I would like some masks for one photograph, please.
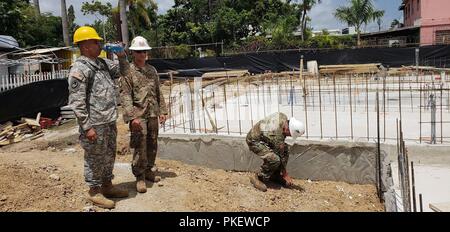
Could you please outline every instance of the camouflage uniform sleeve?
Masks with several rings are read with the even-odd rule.
[[[127,123],[136,118],[137,118],[134,114],[134,109],[132,95],[133,88],[131,79],[129,78],[132,78],[131,75],[125,75],[127,76],[122,76],[120,79],[120,95],[122,103],[123,111],[123,118],[126,124]]]
[[[111,76],[113,79],[117,79],[121,77],[119,76],[125,76],[130,75],[130,67],[129,63],[126,58],[127,57],[119,57],[119,65],[116,64],[112,61],[108,59],[104,59],[107,64],[110,71]]]
[[[89,114],[87,110],[86,100],[86,96],[87,80],[86,75],[83,73],[81,68],[76,64],[70,69],[70,71],[68,80],[69,84],[69,104],[73,111],[76,117],[81,128],[85,131],[89,130],[92,126],[89,122]]]
[[[272,150],[266,142],[261,139],[262,136],[261,132],[258,131],[256,127],[260,126],[258,125],[254,125],[256,126],[250,130],[251,131],[247,134],[246,141],[251,151],[257,154],[266,154],[270,152],[274,152]]]
[[[157,85],[158,97],[159,97],[158,101],[160,109],[160,114],[165,115],[169,114],[168,113],[167,107],[164,96],[163,92],[161,91],[160,82],[159,76],[155,68],[153,68],[154,72],[156,76],[155,78],[156,78]]]

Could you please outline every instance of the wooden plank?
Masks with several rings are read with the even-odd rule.
[[[33,126],[40,127],[40,126],[39,122],[34,119],[26,118],[22,118],[21,121],[31,126]]]
[[[436,212],[450,212],[450,202],[446,202],[448,203],[430,203],[429,205],[430,209],[431,209]]]

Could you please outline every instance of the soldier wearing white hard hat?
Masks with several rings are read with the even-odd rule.
[[[284,113],[274,113],[255,124],[251,130],[247,133],[246,141],[251,151],[258,155],[263,160],[263,164],[258,172],[255,176],[251,176],[250,180],[254,187],[262,191],[267,191],[267,187],[265,183],[269,181],[274,181],[280,183],[286,187],[290,187],[293,183],[286,170],[289,154],[288,146],[285,142],[285,138],[291,135],[294,139],[304,134],[305,131],[303,123],[294,118],[289,119]]]
[[[151,48],[144,37],[138,36],[133,39],[129,49],[132,52],[133,62],[130,66],[130,74],[121,78],[120,84],[122,104],[124,111],[123,117],[125,122],[129,124],[131,134],[130,147],[134,149],[132,165],[132,171],[136,178],[136,188],[139,193],[145,193],[147,190],[145,179],[153,182],[157,182],[161,179],[157,174],[157,170],[155,165],[155,161],[157,150],[157,141],[159,125],[165,123],[168,113],[164,98],[160,88],[160,82],[158,74],[155,68],[147,63],[148,52]]]

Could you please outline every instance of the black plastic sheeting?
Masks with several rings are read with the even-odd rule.
[[[183,76],[187,77],[200,76],[206,72],[217,71],[222,71],[232,69],[242,69],[247,70],[251,73],[263,73],[267,71],[277,72],[299,70],[299,62],[303,54],[305,68],[307,61],[316,60],[319,65],[357,64],[372,63],[381,63],[385,66],[396,67],[415,65],[415,47],[409,47],[407,48],[375,48],[320,50],[308,50],[277,52],[251,53],[232,56],[182,59],[155,59],[148,61],[160,72],[178,71],[177,76]],[[450,59],[450,46],[424,46],[420,48],[420,65],[424,65],[431,60]],[[445,66],[445,62],[439,64]]]
[[[9,90],[0,93],[0,122],[4,122],[6,121],[20,119],[20,117],[29,117],[33,118],[36,117],[37,113],[42,112],[42,116],[52,117],[59,114],[59,108],[66,105],[68,101],[68,84],[67,79],[58,79],[56,80],[49,80],[32,83]]]

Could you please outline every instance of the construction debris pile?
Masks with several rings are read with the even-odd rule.
[[[320,68],[320,73],[324,74],[337,73],[376,73],[379,71],[382,64],[380,63],[371,63],[367,64],[357,64],[337,65],[321,65]]]
[[[44,134],[42,130],[39,121],[40,114],[37,119],[22,118],[22,119],[18,125],[12,126],[14,125],[11,121],[4,124],[0,124],[0,147],[23,141],[27,141],[36,139],[43,136]]]

